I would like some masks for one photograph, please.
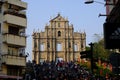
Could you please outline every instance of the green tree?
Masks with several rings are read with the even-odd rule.
[[[107,60],[108,60],[110,53],[110,51],[104,48],[104,40],[102,39],[99,41],[94,43],[93,56],[93,57],[98,59],[99,58],[106,61]]]

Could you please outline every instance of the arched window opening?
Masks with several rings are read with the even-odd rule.
[[[69,48],[71,48],[71,43],[69,41]]]
[[[47,42],[47,47],[50,48],[50,44],[51,43]]]
[[[59,30],[58,32],[58,37],[60,37],[61,36],[61,32]]]

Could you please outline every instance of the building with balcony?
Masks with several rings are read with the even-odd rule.
[[[86,44],[86,33],[84,32],[74,32],[74,29],[72,24],[69,24],[69,23],[68,19],[63,17],[62,17],[59,13],[56,17],[50,20],[50,24],[45,26],[45,31],[37,32],[34,31],[32,37],[33,35],[33,61],[34,59],[37,63],[45,61],[52,61],[63,60],[67,62],[71,61],[80,60],[80,52],[85,50]]]
[[[25,69],[26,63],[25,46],[26,48],[26,30],[25,32],[27,25],[27,20],[26,15],[27,3],[22,1],[23,0],[0,0],[0,80],[14,80],[18,79],[18,80],[22,79],[22,75]]]

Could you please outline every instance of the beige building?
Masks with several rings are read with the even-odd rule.
[[[59,13],[56,17],[50,20],[50,24],[45,26],[45,30],[44,32],[40,31],[42,32],[33,32],[33,60],[36,60],[37,63],[48,60],[49,61],[53,61],[51,60],[55,61],[59,59],[61,59],[68,62],[71,61],[77,60],[80,59],[80,52],[84,50],[85,50],[86,44],[86,33],[84,32],[82,33],[78,32],[74,32],[74,30],[73,25],[70,25],[68,20],[65,18],[63,18]]]
[[[25,11],[27,7],[27,3],[20,0],[0,0],[0,80],[13,80],[20,79],[18,80],[22,79],[22,74],[26,65],[25,46],[26,48],[26,38],[25,31],[27,24],[26,11]]]

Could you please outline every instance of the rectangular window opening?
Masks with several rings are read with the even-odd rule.
[[[41,43],[40,46],[40,51],[44,51],[44,43]]]
[[[62,44],[61,43],[57,43],[57,51],[61,51],[62,49]]]

